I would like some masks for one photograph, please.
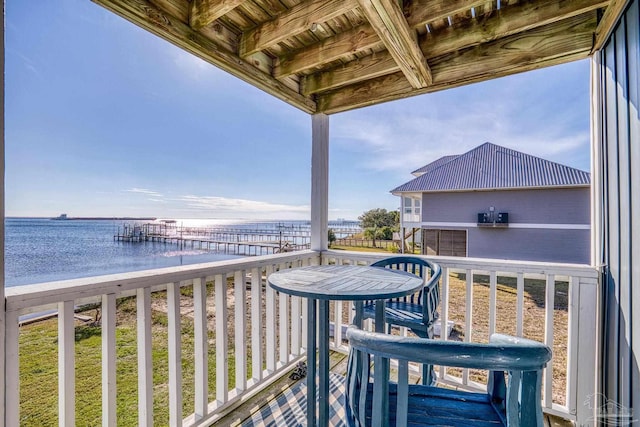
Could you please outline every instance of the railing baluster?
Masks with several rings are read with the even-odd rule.
[[[449,287],[450,269],[447,267],[442,268],[441,283],[441,305],[442,309],[441,322],[441,331],[440,340],[448,340],[448,337],[446,333],[446,325],[448,324],[449,310]],[[444,378],[447,370],[445,366],[440,366],[440,378]],[[423,371],[423,375],[425,374]]]
[[[574,397],[577,395],[578,353],[578,344],[580,324],[579,323],[579,312],[580,290],[578,278],[571,276],[569,280],[568,299],[568,323],[567,364],[566,368],[567,372],[566,389],[566,402],[569,410],[572,414],[576,412],[576,402]]]
[[[195,392],[194,410],[196,420],[200,419],[206,416],[208,412],[208,336],[206,299],[207,295],[206,277],[194,279],[193,288],[194,320],[194,372],[195,376],[194,380]]]
[[[263,333],[262,330],[262,318],[261,314],[262,302],[262,268],[252,268],[251,273],[251,337],[252,359],[252,377],[255,382],[259,382],[262,378],[263,371],[262,342]]]
[[[102,318],[101,316],[102,334],[102,426],[116,426],[116,408],[117,406],[116,395],[116,299],[115,294],[102,295]]]
[[[226,282],[226,276],[219,274],[215,276],[214,289],[216,334],[215,332],[216,352],[216,400],[221,404],[226,402],[228,398],[228,365],[227,358],[228,350],[227,323]]]
[[[289,295],[280,292],[279,297],[279,347],[279,360],[282,365],[286,364],[289,359],[289,335],[290,331],[289,314]]]
[[[516,335],[522,338],[523,334],[523,327],[524,323],[523,319],[524,307],[524,276],[522,272],[517,272],[517,290],[516,313]]]
[[[495,332],[496,326],[497,297],[497,272],[494,270],[490,270],[490,285],[489,308],[489,337]]]
[[[301,332],[302,328],[301,319],[301,298],[296,296],[291,296],[291,353],[295,356],[301,355]]]
[[[182,384],[181,329],[180,302],[180,282],[174,282],[167,285],[168,347],[169,373],[169,425],[176,426],[182,423]]]
[[[343,314],[343,301],[334,301],[334,312],[335,316],[334,327],[334,344],[335,348],[339,348],[342,344],[342,328],[343,320],[342,322]]]
[[[555,276],[552,274],[548,274],[546,280],[545,303],[545,344],[553,350],[554,334],[553,330],[554,326],[555,284]],[[552,391],[553,387],[553,359],[547,366],[544,371],[544,389],[543,406],[547,408],[551,408],[553,399]]]
[[[276,362],[276,291],[268,285],[266,288],[266,305],[266,360],[267,370],[270,374],[277,369]],[[273,266],[267,266],[266,270],[267,278],[273,271]]]
[[[470,269],[466,269],[466,293],[465,316],[465,323],[464,342],[472,342],[473,314],[473,271]],[[464,368],[462,375],[462,381],[466,386],[469,382],[469,368]],[[448,325],[441,325],[441,333],[447,333]]]
[[[59,426],[75,426],[75,338],[74,315],[74,301],[65,301],[58,304],[58,380]]]
[[[234,291],[235,303],[235,381],[235,387],[238,392],[246,390],[247,382],[247,374],[246,369],[247,363],[245,338],[246,332],[246,295],[245,276],[244,271],[236,271],[234,275],[234,281],[235,287]]]
[[[19,379],[20,375],[19,366],[19,317],[18,312],[14,311],[6,312],[5,322],[5,362],[6,366],[5,375],[5,382],[6,386],[5,395],[5,427],[20,425],[20,392]]]
[[[138,372],[138,425],[141,427],[149,427],[153,426],[153,376],[152,363],[151,296],[151,291],[149,287],[136,289],[137,297],[136,301],[137,309],[137,350]]]

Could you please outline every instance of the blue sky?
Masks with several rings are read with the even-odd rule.
[[[311,117],[142,30],[87,0],[59,0],[34,3],[21,0],[6,0],[5,73],[6,216],[56,216],[64,211],[71,216],[153,216],[165,218],[309,219],[310,186]],[[330,117],[330,218],[355,218],[366,210],[379,207],[396,210],[400,201],[388,191],[412,178],[409,172],[442,156],[462,153],[487,141],[589,171],[589,64],[587,60],[335,115]]]

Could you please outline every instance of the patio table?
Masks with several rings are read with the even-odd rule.
[[[307,358],[307,426],[316,426],[316,325],[318,321],[319,346],[318,351],[318,425],[324,427],[329,426],[329,300],[355,301],[356,313],[353,322],[361,328],[363,300],[376,300],[376,309],[375,328],[377,332],[384,332],[385,300],[412,294],[420,289],[424,284],[423,279],[407,272],[368,266],[334,265],[323,265],[288,269],[273,273],[268,278],[269,285],[277,291],[296,296],[307,298],[308,309]]]

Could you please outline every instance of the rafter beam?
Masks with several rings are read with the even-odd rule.
[[[321,24],[327,21],[342,15],[356,8],[357,4],[355,0],[309,0],[296,6],[272,20],[265,23],[243,34],[239,49],[239,57],[245,57],[269,47],[310,29],[315,25]]]
[[[280,58],[274,70],[273,77],[281,78],[327,63],[337,60],[347,55],[361,53],[359,52],[379,46],[382,42],[372,27],[368,24],[364,24],[358,27],[329,38],[303,49],[297,51],[290,55],[286,56]]]
[[[316,105],[314,101],[304,96],[245,61],[241,59],[227,50],[172,16],[151,5],[145,0],[92,0],[95,2],[139,26],[229,73],[254,86],[269,93],[286,102],[308,113],[315,113]]]
[[[522,2],[516,5],[507,7],[499,13],[494,14],[483,20],[471,20],[470,25],[444,29],[421,37],[420,44],[422,50],[427,58],[431,58],[461,49],[533,29],[590,12],[607,5],[609,0],[573,0],[569,1],[547,0],[532,2]]]
[[[439,56],[539,27],[561,20],[567,19],[606,6],[608,0],[574,0],[560,3],[556,0],[546,0],[535,3],[525,3],[507,8],[499,14],[494,14],[483,20],[473,20],[469,26],[459,26],[455,28],[449,28],[421,37],[420,48],[429,62]],[[368,79],[396,72],[399,68],[390,61],[390,55],[378,52],[371,60],[360,59],[349,63],[335,69],[313,74],[305,78],[303,93],[308,94],[322,92]]]
[[[596,27],[596,12],[591,12],[576,17],[488,43],[441,57],[431,64],[434,81],[432,86],[418,90],[412,88],[401,73],[395,73],[338,90],[318,95],[318,111],[330,114],[362,107],[378,103],[436,91],[567,62],[588,57],[592,43],[593,33]]]
[[[190,16],[190,25],[192,28],[197,30],[210,24],[219,18],[242,4],[245,0],[193,0],[191,5]]]
[[[412,0],[408,5],[405,11],[406,19],[409,25],[415,28],[437,20],[444,19],[450,16],[469,11],[472,8],[478,7],[487,3],[487,0]]]
[[[395,0],[358,0],[362,10],[367,19],[385,45],[387,49],[407,79],[414,88],[422,88],[432,84],[431,72],[426,60],[417,43],[417,33],[408,25],[398,4]]]
[[[316,73],[303,78],[301,82],[301,91],[305,96],[339,87],[360,82],[366,79],[376,78],[399,71],[398,65],[388,52],[382,52],[351,62],[343,67],[339,67],[328,72]]]
[[[629,2],[628,0],[610,0],[609,5],[602,17],[596,31],[593,49],[591,50],[594,52],[601,49],[609,37],[619,19]]]

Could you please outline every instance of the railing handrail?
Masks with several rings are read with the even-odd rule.
[[[169,283],[174,283],[192,279],[196,277],[207,277],[234,271],[270,265],[277,263],[292,261],[314,254],[312,250],[306,250],[279,254],[258,256],[182,266],[171,267],[67,280],[11,287],[5,288],[6,311],[17,311],[33,307],[39,307],[69,300],[76,300],[114,293],[118,294],[140,288]]]
[[[421,258],[432,260],[442,266],[446,266],[453,271],[474,270],[474,272],[489,271],[497,271],[503,273],[520,273],[541,275],[552,274],[563,276],[576,276],[597,279],[600,271],[597,267],[586,264],[556,263],[550,262],[511,260],[487,258],[468,258],[444,256],[411,255]],[[374,262],[382,258],[395,255],[382,253],[349,251],[336,251],[330,249],[322,252],[322,256],[354,259],[364,262]]]

